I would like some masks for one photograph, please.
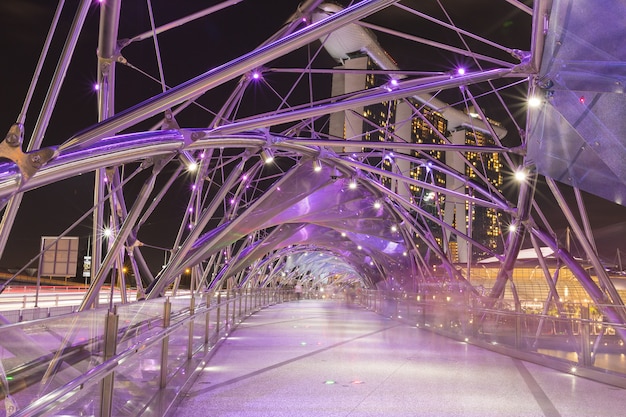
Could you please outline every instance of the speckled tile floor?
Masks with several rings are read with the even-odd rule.
[[[256,313],[241,324],[215,353],[200,376],[171,415],[179,417],[196,416],[410,416],[545,416],[549,417],[584,416],[621,416],[626,414],[626,391],[507,357],[384,318],[371,312],[339,302],[318,300],[304,300],[274,306]]]

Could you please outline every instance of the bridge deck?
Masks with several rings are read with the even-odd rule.
[[[258,312],[241,324],[214,354],[204,371],[172,413],[179,417],[205,415],[234,416],[417,416],[549,416],[624,416],[626,397],[624,390],[507,357],[384,318],[374,313],[334,301],[303,300],[274,306]]]

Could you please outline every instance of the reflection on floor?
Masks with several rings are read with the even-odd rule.
[[[444,416],[546,416],[550,417],[583,416],[620,416],[626,408],[626,394],[623,390],[513,359],[384,318],[374,313],[338,301],[303,300],[274,306],[258,312],[241,324],[215,353],[201,375],[172,414],[180,417],[205,415],[234,416]]]

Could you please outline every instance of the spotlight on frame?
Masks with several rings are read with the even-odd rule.
[[[265,164],[269,164],[273,162],[274,160],[274,156],[271,150],[269,149],[263,149],[260,153],[260,155],[262,159]]]

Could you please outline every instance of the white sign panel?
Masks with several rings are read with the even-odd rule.
[[[77,267],[79,237],[42,237],[42,248],[45,250],[41,264],[41,276],[71,277],[76,275]]]

